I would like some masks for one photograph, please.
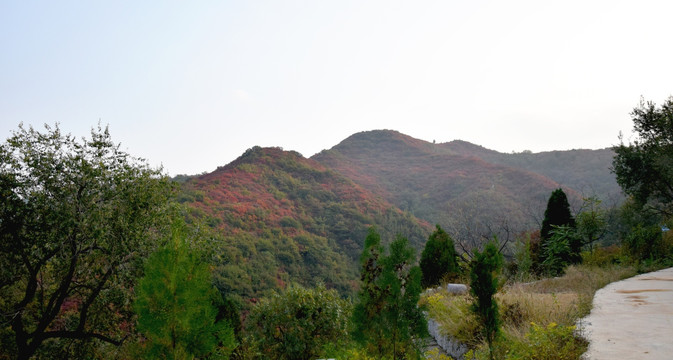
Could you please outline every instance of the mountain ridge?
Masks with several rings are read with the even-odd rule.
[[[359,258],[368,227],[375,226],[382,233],[384,242],[392,241],[398,233],[404,234],[419,253],[435,224],[441,224],[457,241],[460,247],[467,250],[493,235],[503,236],[538,227],[548,197],[552,190],[563,186],[572,202],[581,202],[580,192],[534,170],[556,156],[561,174],[574,171],[572,167],[583,161],[590,163],[578,178],[590,173],[585,170],[610,166],[604,152],[594,160],[595,151],[537,154],[505,154],[460,140],[437,144],[417,139],[393,130],[378,130],[353,134],[335,146],[308,158],[295,151],[256,147],[247,150],[238,158],[212,172],[192,177],[180,177],[181,189],[179,201],[186,205],[190,221],[204,223],[210,230],[220,252],[227,255],[215,269],[217,287],[222,291],[237,296],[240,302],[253,301],[267,292],[293,282],[309,286],[322,283],[345,294],[353,294],[357,287]]]

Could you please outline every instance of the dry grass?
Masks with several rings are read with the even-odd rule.
[[[572,326],[577,320],[590,312],[592,300],[595,292],[609,283],[636,275],[636,271],[633,267],[615,266],[607,267],[585,266],[580,265],[568,267],[564,276],[525,283],[515,283],[506,285],[496,296],[500,307],[500,312],[503,323],[502,329],[508,338],[523,339],[525,334],[529,332],[533,323],[543,327],[553,324]],[[481,343],[476,318],[469,312],[469,304],[473,301],[469,295],[451,295],[443,290],[427,293],[422,299],[428,306],[429,315],[440,323],[443,332],[473,347],[477,346]]]

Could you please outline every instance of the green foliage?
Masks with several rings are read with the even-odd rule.
[[[400,236],[390,244],[389,256],[381,255],[380,237],[374,229],[370,229],[361,259],[362,269],[359,300],[354,309],[353,316],[354,330],[353,335],[355,340],[365,347],[369,354],[376,357],[407,358],[420,356],[418,341],[427,335],[427,324],[421,309],[418,305],[421,291],[420,281],[421,277],[420,267],[412,265],[415,259],[414,250],[410,247],[406,238]]]
[[[575,326],[568,326],[558,325],[553,322],[544,327],[532,322],[531,327],[522,339],[514,337],[501,337],[494,346],[494,354],[497,359],[510,360],[575,360],[580,358],[587,348],[587,343],[582,339],[574,335]],[[465,354],[464,358],[470,360],[482,360],[491,358],[491,351],[482,346],[470,351]]]
[[[554,226],[567,226],[574,229],[576,227],[575,220],[571,214],[567,196],[560,188],[553,191],[548,201],[547,207],[545,211],[540,234],[541,238],[540,242],[539,253],[532,255],[537,269],[541,269],[541,264],[548,260],[546,249],[550,247],[546,243],[552,238]],[[577,243],[573,240],[572,244],[569,240],[568,246],[570,246],[572,253],[579,255],[581,248],[581,243],[578,250]],[[551,261],[555,261],[553,258]]]
[[[551,232],[551,238],[546,241],[543,246],[543,257],[544,259],[541,265],[544,274],[550,276],[555,276],[562,275],[565,269],[571,262],[570,258],[574,258],[574,254],[570,244],[576,236],[574,229],[567,226],[554,226]]]
[[[144,162],[120,150],[113,142],[107,129],[93,129],[90,138],[77,139],[49,126],[42,132],[21,127],[0,148],[0,300],[2,352],[14,353],[19,360],[47,352],[49,357],[92,357],[96,347],[116,345],[133,332],[130,299],[135,280],[141,268],[141,261],[151,249],[153,235],[160,231],[171,187],[167,179]]]
[[[589,245],[592,250],[593,248],[593,244],[597,241],[601,239],[607,230],[607,212],[601,205],[601,200],[596,197],[589,197],[584,200],[583,210],[577,215],[576,221],[578,234],[581,238],[583,245]]]
[[[600,266],[605,267],[614,264],[625,262],[624,256],[620,247],[616,245],[611,245],[607,247],[598,247],[590,251],[585,251],[581,254],[583,258],[582,263],[590,266]]]
[[[453,240],[438,224],[435,231],[430,236],[421,255],[419,266],[420,266],[422,273],[421,285],[425,288],[439,284],[442,279],[446,276],[455,276],[458,272],[457,256]]]
[[[648,204],[657,209],[670,215],[672,211],[673,199],[673,130],[673,97],[669,97],[659,108],[652,102],[645,103],[641,98],[639,106],[635,108],[631,114],[634,125],[634,129],[639,138],[627,146],[622,142],[614,148],[613,170],[623,191],[634,198],[641,205]]]
[[[479,319],[482,326],[482,333],[488,344],[492,355],[493,345],[499,331],[500,321],[497,304],[494,297],[498,288],[498,273],[502,267],[503,259],[497,248],[495,240],[487,244],[482,252],[475,251],[471,266],[470,275],[470,292],[474,296],[475,300],[471,308]]]
[[[335,355],[325,353],[325,348],[332,343],[339,343],[347,340],[348,332],[348,322],[350,314],[350,303],[340,298],[334,290],[327,290],[322,284],[313,289],[307,289],[297,285],[292,285],[280,293],[274,292],[270,298],[263,299],[260,303],[254,306],[247,320],[248,326],[248,331],[264,358],[281,359],[313,359]]]
[[[633,259],[638,261],[647,260],[655,260],[662,259],[673,256],[673,235],[666,233],[662,233],[661,227],[656,225],[648,226],[637,225],[623,240],[623,248]]]
[[[527,278],[531,274],[533,267],[533,263],[531,247],[531,233],[526,233],[523,238],[517,238],[514,247],[514,255],[516,266],[516,270],[519,278]]]
[[[554,190],[550,196],[544,216],[541,229],[541,239],[549,239],[554,226],[558,226],[567,225],[571,227],[575,227],[575,221],[570,211],[570,208],[567,197],[564,191],[561,188]]]
[[[516,340],[509,342],[509,350],[505,358],[508,360],[572,360],[579,359],[582,354],[586,351],[587,345],[585,341],[574,336],[575,326],[560,326],[553,322],[544,327],[534,323],[525,337],[523,341]]]
[[[189,359],[206,356],[226,359],[235,345],[233,327],[226,321],[216,321],[219,309],[214,305],[222,302],[220,294],[211,284],[211,278],[208,265],[200,260],[196,251],[189,248],[186,230],[179,224],[174,224],[172,231],[172,236],[168,244],[154,252],[148,259],[145,268],[145,273],[139,282],[134,308],[138,315],[137,326],[138,330],[146,339],[140,346],[143,358],[164,359]]]

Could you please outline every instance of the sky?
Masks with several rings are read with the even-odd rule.
[[[393,129],[422,140],[442,142],[460,139],[503,152],[566,150],[575,148],[598,149],[618,144],[620,131],[627,142],[633,135],[630,113],[642,98],[660,104],[673,94],[672,0],[462,1],[106,1],[0,1],[0,138],[3,142],[21,123],[39,128],[58,122],[62,131],[83,137],[99,123],[109,126],[113,140],[134,156],[142,157],[171,175],[209,172],[228,163],[253,146],[277,146],[309,156],[332,147],[356,132],[380,129]]]

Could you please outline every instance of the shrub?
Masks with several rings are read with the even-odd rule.
[[[579,359],[582,354],[586,351],[587,343],[574,335],[575,326],[560,326],[555,323],[551,323],[544,327],[533,323],[528,333],[523,341],[512,341],[508,353],[505,358],[513,360],[517,359],[536,360],[564,360]]]

